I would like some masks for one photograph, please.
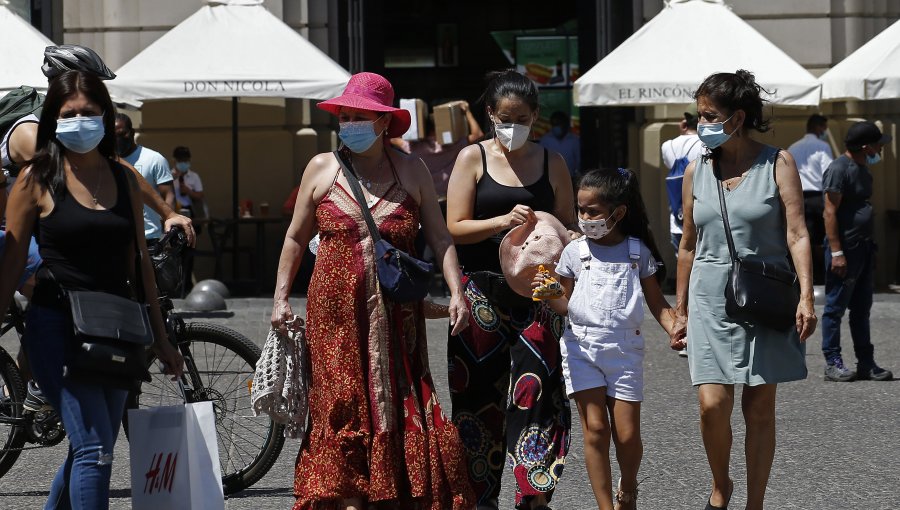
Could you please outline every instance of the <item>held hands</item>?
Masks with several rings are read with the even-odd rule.
[[[669,333],[670,339],[670,347],[674,350],[684,350],[687,346],[687,316],[684,314],[680,314],[674,309],[670,308],[662,311],[661,319],[661,323],[664,328]],[[668,321],[669,327],[665,327]]]
[[[282,332],[286,329],[286,323],[294,319],[294,314],[287,300],[276,300],[274,303],[271,319],[271,327]]]
[[[450,334],[453,336],[457,335],[463,331],[468,325],[469,319],[469,311],[461,294],[457,293],[452,295],[448,306],[449,318],[449,323],[452,328]]]
[[[815,331],[818,319],[814,311],[812,299],[802,299],[798,305],[796,315],[796,328],[799,334],[801,343],[810,337]],[[846,267],[843,267],[844,271],[846,271]]]

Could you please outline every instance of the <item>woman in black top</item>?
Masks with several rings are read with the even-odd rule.
[[[128,392],[108,385],[63,379],[66,352],[74,343],[70,314],[58,289],[100,291],[131,298],[133,294],[129,281],[134,281],[136,248],[141,251],[141,276],[155,339],[153,349],[171,375],[180,376],[184,360],[168,341],[157,301],[154,276],[144,240],[141,204],[136,180],[116,161],[114,135],[115,108],[104,85],[94,74],[70,70],[50,83],[38,128],[37,153],[15,184],[7,207],[7,248],[0,263],[0,311],[8,307],[17,281],[23,270],[28,243],[33,231],[39,226],[39,245],[43,261],[28,316],[24,346],[30,358],[34,375],[47,399],[60,414],[70,441],[69,453],[51,485],[47,508],[108,509],[113,451]]]
[[[515,298],[502,279],[498,247],[504,235],[511,228],[536,219],[534,211],[550,212],[571,229],[575,219],[571,179],[563,157],[529,141],[532,125],[538,116],[538,92],[532,81],[513,70],[490,74],[488,87],[482,99],[492,123],[492,139],[462,149],[449,180],[447,220],[464,270],[465,299],[470,311],[470,327],[449,338],[448,355],[453,417],[469,454],[469,470],[480,509],[497,509],[500,481],[504,465],[511,466],[516,485],[516,509],[546,508],[563,467],[569,441],[570,411],[562,381],[558,341],[564,321],[546,307],[522,298]]]

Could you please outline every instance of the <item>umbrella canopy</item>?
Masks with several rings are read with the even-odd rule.
[[[263,7],[261,0],[214,0],[165,34],[115,72],[118,78],[106,84],[117,100],[132,102],[153,99],[228,97],[268,97],[324,99],[339,95],[349,79],[349,73],[312,44]]]
[[[745,69],[754,73],[759,84],[772,93],[765,98],[775,104],[799,106],[819,105],[820,87],[815,77],[730,10],[721,0],[673,0],[658,14],[575,82],[574,99],[577,106],[633,106],[693,103],[692,94],[708,75],[718,72],[733,72],[738,69]]]
[[[895,99],[900,98],[900,21],[894,23],[824,74],[819,79],[822,85],[822,100],[829,101],[849,99],[866,100]]]
[[[0,61],[3,65],[3,72],[0,72],[0,95],[21,85],[26,85],[43,90],[47,89],[47,79],[41,71],[44,49],[48,46],[55,45],[52,41],[11,10],[4,1],[0,0]]]

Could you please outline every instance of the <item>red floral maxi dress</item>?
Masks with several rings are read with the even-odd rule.
[[[421,302],[399,305],[382,296],[375,274],[373,244],[359,207],[349,191],[336,182],[315,210],[321,240],[308,292],[307,319],[311,375],[310,395],[311,429],[297,456],[294,482],[295,510],[334,509],[342,499],[360,497],[372,504],[385,501],[392,508],[432,510],[474,508],[474,498],[468,481],[465,454],[455,426],[444,416],[435,392],[428,361],[425,323]],[[382,237],[398,248],[411,252],[419,223],[418,204],[396,181],[370,209]]]

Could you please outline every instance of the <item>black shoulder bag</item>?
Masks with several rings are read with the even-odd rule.
[[[130,390],[140,388],[140,380],[152,381],[147,365],[146,349],[153,343],[153,336],[146,304],[113,294],[95,291],[62,290],[70,309],[74,331],[75,343],[67,354],[63,372],[64,378],[107,385]],[[141,256],[135,229],[136,271],[137,298],[146,301],[140,264]],[[123,168],[113,170],[125,172],[130,179],[130,171]],[[130,200],[134,200],[129,184],[128,191]]]
[[[385,295],[393,301],[398,303],[420,301],[427,295],[433,278],[433,265],[429,263],[418,259],[395,247],[381,237],[370,211],[356,176],[350,169],[339,153],[335,151],[334,153],[341,166],[346,179],[361,210],[362,214],[374,243],[376,268],[378,280]]]
[[[727,213],[718,164],[713,162],[720,205],[727,243],[732,263],[725,288],[726,312],[733,319],[763,326],[777,330],[787,330],[796,323],[795,315],[799,300],[799,293],[796,274],[790,269],[757,258],[747,257],[737,257]],[[777,162],[777,151],[774,158]]]

